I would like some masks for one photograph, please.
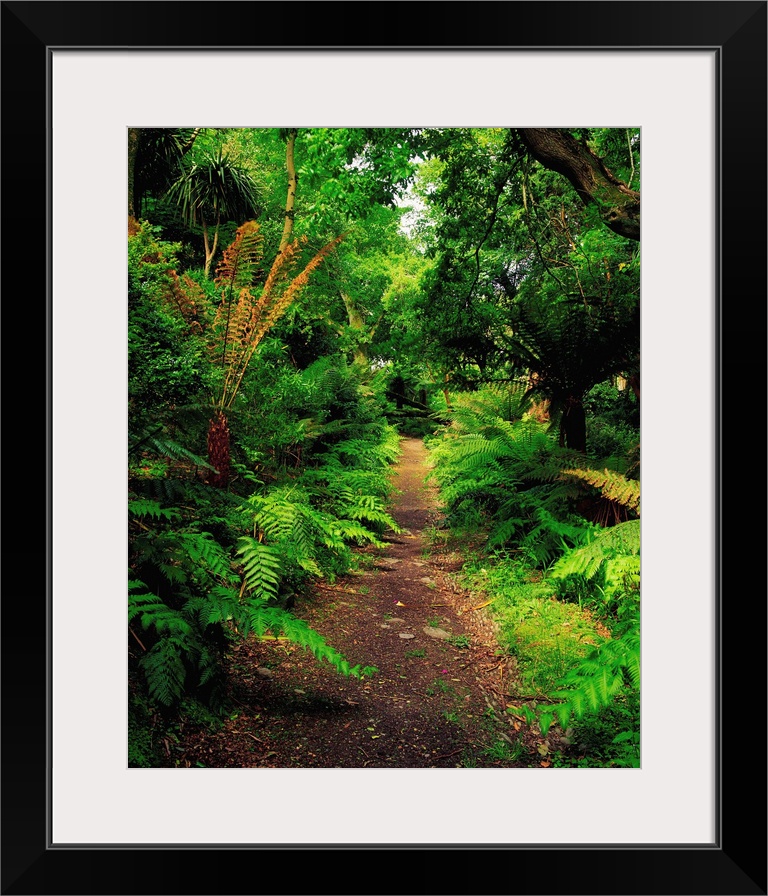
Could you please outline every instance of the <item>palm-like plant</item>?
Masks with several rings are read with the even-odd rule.
[[[253,216],[258,210],[258,192],[256,182],[249,172],[219,148],[215,153],[205,153],[200,160],[192,163],[169,188],[165,197],[177,205],[185,222],[189,224],[199,224],[202,229],[205,253],[205,275],[209,277],[212,261],[218,247],[219,229],[223,220],[242,220]]]
[[[170,186],[180,175],[185,157],[189,152],[202,128],[129,128],[128,152],[129,156],[128,174],[129,188],[128,201],[129,215],[138,219],[142,215],[144,201],[148,196],[158,197],[164,194]]]
[[[614,375],[625,372],[639,356],[639,309],[599,304],[588,305],[579,301],[564,300],[553,302],[533,299],[516,305],[513,314],[512,334],[507,338],[510,357],[530,374],[529,396],[539,395],[549,399],[551,419],[559,421],[560,444],[573,450],[586,453],[586,425],[583,398],[592,387]]]

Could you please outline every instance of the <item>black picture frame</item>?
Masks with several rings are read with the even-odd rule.
[[[766,632],[764,504],[748,500],[764,472],[763,418],[754,407],[764,401],[766,342],[766,2],[705,0],[661,2],[523,2],[383,3],[220,2],[207,4],[188,2],[2,2],[3,281],[6,289],[2,308],[9,345],[16,345],[19,332],[34,335],[37,356],[32,363],[12,348],[5,379],[7,472],[6,589],[2,605],[2,894],[426,893],[442,894],[688,894],[730,896],[767,893],[766,754]],[[289,49],[558,48],[711,48],[717,51],[719,80],[718,338],[717,563],[718,656],[717,831],[712,846],[592,846],[570,845],[458,847],[452,845],[220,847],[178,846],[55,848],[49,841],[51,523],[50,212],[49,56],[52,48],[236,48],[253,29],[232,26],[242,16],[268,24],[258,30],[258,46]],[[682,764],[701,736],[681,709],[680,730],[669,732],[669,762]],[[28,493],[45,480],[44,507]],[[552,811],[573,813],[577,832],[578,807],[558,804]],[[620,828],[625,808],[606,807]],[[41,304],[47,321],[44,364]],[[41,583],[44,530],[47,575]],[[684,701],[671,683],[669,699]]]

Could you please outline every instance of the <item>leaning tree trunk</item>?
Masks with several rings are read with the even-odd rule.
[[[217,472],[210,474],[209,483],[215,487],[226,488],[229,482],[230,472],[230,433],[226,417],[222,410],[217,409],[210,421],[209,426],[207,443],[208,451],[208,460]]]
[[[580,398],[570,395],[565,402],[560,425],[560,446],[586,454],[586,421],[584,407]]]
[[[565,176],[572,184],[582,201],[587,205],[595,205],[599,208],[601,217],[608,228],[625,237],[640,241],[640,193],[630,188],[611,173],[600,159],[586,146],[564,131],[556,129],[534,128],[520,128],[517,132],[531,155],[542,165]]]

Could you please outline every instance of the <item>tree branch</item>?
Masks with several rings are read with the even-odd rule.
[[[627,238],[640,241],[640,194],[616,178],[590,149],[563,130],[538,128],[520,128],[517,132],[530,154],[543,166],[564,176],[568,179],[585,205],[597,205],[604,222],[609,229]]]

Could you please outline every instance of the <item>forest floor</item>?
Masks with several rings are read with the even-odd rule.
[[[329,583],[319,583],[310,595],[297,600],[292,612],[311,626],[353,665],[375,666],[378,671],[363,679],[344,677],[300,647],[286,641],[251,638],[237,647],[229,660],[229,697],[235,709],[219,729],[185,724],[173,749],[174,764],[188,767],[343,768],[373,768],[536,767],[549,764],[537,752],[539,737],[506,710],[515,691],[514,659],[499,650],[484,597],[461,589],[457,577],[464,559],[445,539],[432,537],[441,531],[437,487],[426,483],[427,451],[421,439],[403,438],[401,456],[393,472],[394,493],[391,511],[403,532],[385,536],[386,547],[359,549],[357,571]]]

